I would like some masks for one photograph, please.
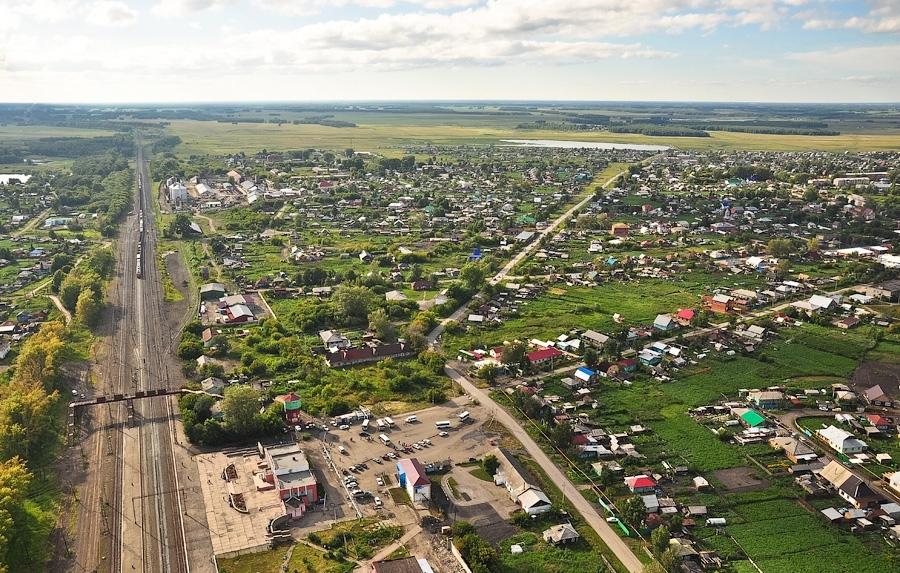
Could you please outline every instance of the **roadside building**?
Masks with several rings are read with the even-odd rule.
[[[550,527],[541,534],[546,543],[559,546],[576,542],[581,536],[574,527],[569,523],[565,523]]]
[[[401,557],[403,558],[387,559],[373,562],[372,565],[371,573],[434,573],[432,568],[427,559],[414,557]]]
[[[860,453],[866,450],[868,446],[864,441],[858,439],[852,434],[840,428],[831,425],[825,428],[817,430],[816,434],[834,450],[845,455],[850,454]]]
[[[282,405],[284,418],[290,424],[295,424],[300,421],[301,408],[302,404],[300,397],[291,391],[289,394],[275,396],[274,401]]]
[[[284,508],[285,513],[295,519],[303,516],[310,507],[318,501],[318,483],[311,470],[307,457],[297,444],[289,444],[265,449],[265,456],[266,468],[264,476],[265,481],[274,485]]]
[[[529,515],[538,515],[549,511],[552,505],[549,499],[540,487],[534,484],[533,478],[513,454],[504,448],[496,448],[492,452],[499,462],[499,466],[494,476],[494,483],[505,487],[510,498],[514,501]]]
[[[399,460],[396,465],[398,482],[400,486],[405,488],[411,501],[416,505],[427,505],[431,498],[431,482],[427,476],[424,468],[416,458],[405,458]]]
[[[821,470],[820,477],[831,485],[840,497],[857,508],[866,508],[874,505],[880,501],[881,497],[873,491],[865,481],[838,462],[833,460]]]
[[[222,298],[226,295],[226,290],[224,285],[220,283],[208,283],[200,286],[200,300],[205,301],[218,300]]]

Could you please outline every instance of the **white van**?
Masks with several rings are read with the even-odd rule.
[[[383,433],[379,435],[379,438],[385,446],[386,446],[390,445],[391,441],[389,437],[385,434],[384,435]]]
[[[418,419],[416,415],[409,415],[405,420],[406,423],[414,423],[418,422]]]

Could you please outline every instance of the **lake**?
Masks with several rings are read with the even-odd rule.
[[[17,179],[25,184],[31,177],[31,175],[21,174],[0,174],[0,184],[8,184],[11,179]]]
[[[638,144],[626,144],[606,142],[596,142],[557,140],[505,139],[503,142],[525,147],[557,148],[570,149],[583,149],[627,150],[646,151],[665,151],[671,148],[667,146]]]

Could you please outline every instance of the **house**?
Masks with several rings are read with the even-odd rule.
[[[297,443],[266,448],[265,453],[266,469],[264,475],[264,480],[275,486],[284,509],[285,513],[295,519],[302,517],[311,506],[318,502],[318,483],[310,468],[308,461],[304,453]]]
[[[693,320],[695,316],[694,310],[690,309],[680,309],[675,315],[675,320],[679,325],[684,326],[689,326]]]
[[[368,252],[366,250],[362,250],[359,254],[358,257],[360,261],[364,263],[368,263],[372,261],[373,260],[373,256]]]
[[[850,316],[834,322],[834,325],[839,328],[846,330],[853,328],[860,324],[861,320],[858,316]]]
[[[324,330],[319,332],[319,336],[323,343],[323,346],[330,352],[350,348],[351,342],[345,336],[338,332],[333,330]]]
[[[246,304],[236,304],[227,308],[225,318],[225,322],[229,324],[245,323],[254,321],[255,317],[253,313]]]
[[[846,455],[847,454],[861,453],[867,449],[867,444],[861,440],[857,439],[849,432],[837,427],[831,425],[826,428],[817,430],[816,434],[833,449],[838,452]]]
[[[892,489],[896,493],[900,494],[900,471],[890,474],[888,481],[888,487]]]
[[[890,408],[900,404],[900,400],[899,402],[892,393],[881,385],[876,385],[869,388],[863,392],[863,399],[870,405]]]
[[[716,294],[712,296],[704,295],[701,300],[706,308],[710,311],[719,314],[726,314],[732,312],[735,307],[735,301],[733,297],[722,294]]]
[[[864,287],[864,292],[867,296],[887,300],[891,302],[900,302],[900,279],[893,279],[874,285]]]
[[[554,545],[561,545],[576,542],[580,537],[580,535],[570,523],[563,523],[565,524],[556,525],[549,528],[542,533],[542,536],[545,542]]]
[[[550,362],[559,357],[563,356],[562,352],[556,348],[552,347],[546,347],[531,352],[526,355],[527,359],[532,366],[536,366],[545,363]]]
[[[748,396],[749,401],[756,405],[758,407],[765,410],[770,409],[778,409],[784,405],[784,396],[782,392],[778,391],[753,391]]]
[[[387,559],[373,562],[372,565],[371,573],[434,573],[433,569],[426,558],[408,557],[401,557],[403,558]]]
[[[220,334],[219,330],[214,328],[207,328],[202,331],[201,336],[204,348],[208,348],[213,345],[214,338]]]
[[[300,416],[302,403],[300,397],[291,391],[289,394],[275,396],[274,401],[282,405],[285,420],[290,424],[295,424],[300,421]]]
[[[625,223],[614,223],[611,227],[610,234],[615,237],[621,238],[628,237],[630,230],[630,226]]]
[[[491,452],[497,458],[499,465],[494,477],[494,483],[505,487],[510,498],[514,501],[529,515],[536,515],[544,513],[550,510],[552,505],[549,499],[540,487],[536,486],[530,475],[513,454],[504,448],[497,448]]]
[[[404,343],[398,342],[397,343],[385,344],[360,348],[350,348],[329,353],[325,357],[325,362],[331,367],[337,368],[370,362],[379,361],[388,358],[402,358],[411,356],[415,354],[414,348]]]
[[[814,310],[822,310],[826,311],[834,309],[837,305],[837,303],[834,298],[818,295],[812,295],[807,301]]]
[[[642,365],[650,367],[651,366],[655,366],[660,364],[662,360],[661,354],[652,351],[648,349],[643,349],[638,355],[638,359]]]
[[[774,448],[783,450],[785,455],[792,463],[797,464],[809,462],[817,459],[818,455],[807,445],[793,437],[776,437],[769,440],[769,444]]]
[[[885,432],[891,430],[893,426],[892,422],[883,416],[876,414],[868,414],[866,417],[869,423],[880,431]]]
[[[607,335],[591,330],[586,330],[581,336],[582,340],[587,343],[597,348],[603,348],[606,343],[608,342],[609,338]]]
[[[653,327],[660,331],[665,332],[675,329],[679,326],[678,325],[670,314],[660,314],[656,316],[653,325]]]
[[[514,237],[515,242],[523,243],[527,243],[531,241],[534,237],[536,233],[532,231],[523,231]]]
[[[226,290],[223,284],[219,283],[208,283],[200,286],[200,297],[201,301],[218,300],[226,296]]]
[[[878,503],[882,499],[869,486],[867,482],[836,461],[832,460],[821,470],[820,477],[832,486],[840,497],[858,509],[867,508]]]
[[[596,372],[585,367],[580,367],[575,371],[574,375],[577,379],[588,383],[594,380],[596,376]]]
[[[624,478],[624,482],[632,493],[639,494],[645,494],[654,493],[656,490],[656,482],[653,478],[643,474],[632,476],[628,476]]]
[[[752,409],[748,409],[740,414],[740,422],[745,426],[749,428],[756,428],[765,425],[766,421],[764,416]]]
[[[427,476],[424,468],[416,458],[405,458],[399,460],[396,465],[398,482],[401,487],[405,488],[410,499],[414,505],[427,505],[431,498],[431,482]]]
[[[219,396],[224,396],[225,383],[222,379],[214,377],[209,377],[201,381],[201,389],[208,394]]]

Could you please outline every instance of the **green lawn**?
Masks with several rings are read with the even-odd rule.
[[[288,571],[298,571],[304,573],[348,573],[353,570],[354,566],[351,562],[328,559],[325,553],[315,548],[302,544],[295,544],[292,549],[285,547],[265,552],[245,555],[229,559],[218,559],[218,565],[219,573],[273,573],[281,570],[289,551],[291,556],[288,562]]]

